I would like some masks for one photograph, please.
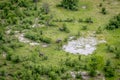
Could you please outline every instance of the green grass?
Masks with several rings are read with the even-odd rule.
[[[63,40],[71,36],[77,35],[78,31],[83,34],[80,36],[87,36],[88,34],[93,32],[97,30],[98,27],[100,27],[104,30],[105,26],[109,21],[112,17],[120,12],[120,8],[119,5],[120,1],[114,0],[107,0],[103,2],[102,0],[101,1],[99,0],[92,1],[88,0],[80,0],[79,5],[79,10],[77,11],[71,11],[60,7],[56,7],[60,2],[62,0],[43,0],[39,2],[37,6],[40,7],[42,3],[46,2],[49,3],[50,7],[50,14],[54,15],[53,16],[53,19],[61,19],[63,20],[67,18],[74,18],[75,20],[75,22],[53,22],[58,26],[52,27],[53,26],[49,27],[45,26],[46,27],[37,27],[35,28],[39,31],[43,30],[43,35],[52,39],[52,43],[46,48],[43,48],[41,44],[43,43],[41,42],[40,41],[40,46],[30,46],[30,45],[25,43],[25,45],[12,51],[14,56],[15,54],[21,56],[22,58],[26,57],[33,58],[34,65],[35,64],[39,64],[47,66],[47,67],[54,66],[60,67],[61,65],[61,60],[64,61],[68,58],[74,59],[78,59],[78,55],[76,53],[76,55],[68,53],[62,50],[58,50],[55,48],[59,46],[54,42],[58,39],[59,39]],[[103,58],[103,62],[104,62],[108,59],[109,59],[113,62],[115,66],[118,66],[119,60],[118,60],[113,57],[115,53],[111,53],[107,51],[107,47],[106,44],[113,45],[118,43],[120,39],[119,32],[120,34],[120,29],[119,29],[111,31],[105,30],[100,34],[96,34],[97,38],[102,38],[106,40],[107,42],[108,43],[98,45],[96,51],[91,55],[86,56],[82,55],[81,58],[82,58],[80,62],[81,62],[82,65],[87,65],[90,63],[89,61],[85,62],[86,60],[90,60],[90,56],[91,57],[94,55],[100,56]],[[3,57],[1,53],[0,55],[0,65],[4,65],[3,64],[6,60],[7,64],[5,67],[5,65],[0,67],[0,70],[6,69],[8,73],[12,73],[13,74],[17,71],[19,67],[21,71],[23,67],[23,65],[22,64],[28,61],[24,61],[19,63],[13,63],[12,61],[8,61],[4,58]],[[59,31],[59,27],[61,27],[64,23],[68,26],[67,27],[70,31],[70,33],[63,32]],[[83,22],[79,23],[78,20],[81,19],[86,20],[84,19],[88,18],[91,17],[93,21],[93,23],[85,23]],[[105,7],[107,11],[107,14],[105,15],[101,14],[101,7],[97,6],[101,3],[103,3],[103,7]],[[46,60],[41,60],[42,57],[38,57],[39,52],[36,50],[40,50],[40,52],[45,53],[43,54],[49,58]],[[106,78],[106,80],[117,80],[119,77],[118,73],[116,73],[115,77],[111,78]],[[23,20],[27,19],[31,19],[34,23],[36,16],[31,16],[24,19]],[[15,78],[9,76],[4,79],[6,80],[11,80]],[[84,26],[85,25],[89,28],[86,30],[82,30],[82,26]],[[67,67],[68,69],[68,71],[74,70],[74,68]],[[99,70],[102,72],[103,72],[101,66],[99,66]],[[86,9],[82,9],[82,6],[87,6],[87,8]],[[11,28],[14,32],[16,29],[19,30],[18,28],[15,29],[11,27]],[[29,31],[33,31],[35,29],[28,29]],[[49,78],[45,76],[43,76],[44,79]],[[27,60],[32,62],[31,59],[29,59]],[[36,11],[34,11],[32,12],[36,14]],[[116,1],[119,4],[115,4]],[[66,42],[63,42],[63,44],[66,44]],[[25,33],[28,31],[24,31]],[[63,63],[62,66],[64,66]],[[83,70],[85,69],[80,69]],[[34,60],[35,58],[35,62]],[[109,3],[111,4],[108,4]],[[103,65],[102,66],[103,68]]]

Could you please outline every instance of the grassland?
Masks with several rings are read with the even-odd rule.
[[[34,10],[34,3],[30,2],[28,3],[31,5],[30,9],[25,8],[27,7],[19,7],[18,5],[19,12],[21,9],[21,13],[26,11],[31,16],[26,16],[25,14],[23,18],[17,16],[17,19],[18,23],[14,24],[15,23],[11,24],[6,22],[6,26],[4,22],[9,19],[3,18],[0,19],[0,21],[4,23],[0,25],[0,29],[2,29],[1,32],[3,31],[2,27],[5,27],[4,33],[5,36],[5,43],[1,43],[2,47],[0,51],[0,79],[3,80],[28,80],[26,79],[35,80],[82,80],[81,78],[79,79],[74,79],[73,77],[69,76],[71,71],[72,72],[85,71],[89,73],[91,68],[90,65],[92,62],[91,58],[97,57],[96,58],[98,59],[97,66],[97,71],[101,73],[101,74],[105,76],[104,71],[103,69],[108,59],[109,61],[110,59],[112,67],[114,67],[115,71],[115,75],[111,77],[105,77],[105,79],[108,80],[119,80],[120,76],[120,59],[116,59],[115,56],[114,52],[110,52],[108,49],[108,46],[115,46],[119,47],[120,39],[120,29],[110,30],[106,30],[105,27],[109,22],[110,19],[114,16],[120,13],[120,1],[118,0],[82,0],[79,1],[79,10],[77,11],[73,11],[67,10],[61,7],[57,7],[61,0],[42,0],[37,3],[37,10]],[[71,54],[66,52],[61,49],[63,45],[68,43],[65,40],[72,36],[76,36],[76,38],[78,38],[82,36],[88,36],[92,33],[97,31],[100,26],[102,30],[102,32],[98,34],[95,33],[95,37],[99,39],[105,39],[107,43],[97,45],[97,49],[95,50],[93,54],[85,56],[86,55],[75,54]],[[51,42],[48,44],[43,42],[39,40],[39,41],[35,40],[41,45],[36,45],[32,46],[27,43],[18,42],[20,41],[14,36],[16,35],[15,31],[21,31],[18,33],[31,33],[29,34],[35,33],[32,35],[38,35],[35,37],[39,37],[39,34],[41,30],[42,32],[42,36],[44,36],[51,39]],[[48,2],[50,10],[49,14],[44,14],[40,11],[41,5]],[[60,31],[59,29],[64,25],[62,24],[66,24],[67,29],[69,29],[69,32]],[[54,25],[50,26],[49,26],[44,23],[48,20],[47,18],[50,18],[50,22]],[[101,8],[105,7],[107,12],[105,15],[101,13]],[[94,23],[88,23],[84,22],[87,18],[91,18],[93,22]],[[70,22],[60,21],[54,21],[57,20],[65,20],[67,19],[71,19],[74,20]],[[90,78],[86,80],[95,80],[98,78],[94,77],[90,77]],[[5,34],[7,30],[11,30],[11,34]],[[61,43],[57,43],[55,42],[59,39],[63,41]],[[0,3],[6,3],[8,0],[3,1],[3,0]],[[30,27],[36,23],[37,25],[36,27]],[[87,29],[83,30],[83,26],[87,26]],[[42,20],[41,17],[45,17],[47,19]],[[79,22],[79,18],[83,20],[83,22]],[[43,47],[43,44],[47,44],[47,47]],[[99,7],[100,3],[102,3],[102,7]],[[28,24],[27,28],[22,27],[25,25],[25,27]],[[1,8],[0,12],[2,13],[3,10]],[[13,11],[15,10],[8,10],[12,13],[11,11],[15,12]],[[79,32],[80,32],[80,36],[77,36]],[[18,4],[13,4],[14,7]],[[83,6],[87,7],[84,10]],[[101,77],[100,80],[102,80],[104,77]],[[38,18],[38,21],[36,22],[36,18]],[[40,22],[42,21],[44,22],[42,23]],[[25,22],[22,21],[27,21]],[[41,54],[42,56],[39,55]]]

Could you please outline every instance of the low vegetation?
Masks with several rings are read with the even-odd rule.
[[[88,0],[0,0],[0,80],[19,80],[17,79],[24,80],[83,80],[81,79],[88,80],[96,80],[100,79],[111,80],[120,80],[120,45],[119,47],[120,41],[120,13],[119,0],[98,0],[94,1]],[[104,41],[99,44],[95,45],[95,49],[92,54],[86,55],[78,53],[74,54],[64,51],[63,46],[68,44],[69,42],[73,42],[79,38],[83,39],[88,37],[88,38],[94,38],[100,41]],[[85,49],[92,49],[88,43],[87,46],[82,46],[84,50]],[[77,48],[75,49],[79,50],[81,46],[77,44],[76,44]],[[30,43],[23,40],[25,39],[29,41],[33,44],[32,45]],[[89,40],[91,39],[87,39],[87,42],[93,42]],[[36,43],[39,45],[34,45]],[[81,43],[81,44],[85,43],[85,42]],[[22,40],[23,42],[19,41]],[[68,48],[71,49],[71,47]]]

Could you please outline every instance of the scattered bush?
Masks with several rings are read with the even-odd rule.
[[[101,34],[102,32],[102,28],[100,27],[99,26],[96,32],[96,34]]]
[[[87,18],[85,20],[86,23],[93,23],[93,21],[91,17]]]
[[[79,18],[78,22],[84,22],[82,21],[84,20]]]
[[[27,38],[31,39],[31,40],[39,42],[40,41],[50,44],[48,43],[51,43],[51,38],[49,38],[45,36],[41,35],[41,33],[37,32],[38,33],[34,32],[28,32],[30,33],[26,33],[25,36]]]
[[[115,29],[120,28],[120,14],[119,14],[115,16],[111,19],[106,27],[106,29],[110,30],[114,30]]]
[[[43,2],[42,7],[41,9],[43,13],[48,14],[50,11],[50,7],[48,3],[44,3]]]
[[[108,62],[107,60],[105,67],[104,65],[104,69],[103,69],[106,77],[113,77],[115,74],[115,68],[112,66],[110,61]]]
[[[81,34],[79,30],[76,35],[76,38],[81,36]]]
[[[86,26],[82,26],[82,30],[87,30],[88,27]]]
[[[116,50],[115,53],[115,58],[120,59],[120,50]]]
[[[63,32],[69,33],[70,32],[68,28],[67,29],[66,24],[63,24],[61,28],[58,29],[61,31],[65,31]]]
[[[19,56],[17,55],[12,55],[11,58],[12,61],[16,63],[19,63],[21,60]]]
[[[0,71],[1,76],[6,76],[6,70],[4,69]]]
[[[101,3],[100,2],[99,7],[102,7],[104,5]]]
[[[111,45],[109,45],[108,44],[107,49],[109,52],[114,52],[115,50],[115,46]]]
[[[78,6],[79,0],[62,0],[61,5],[59,6],[65,7],[63,8],[67,9],[75,11],[78,10]]]
[[[57,80],[58,79],[58,75],[54,72],[52,71],[50,72],[49,73],[49,78],[50,76],[52,80]]]
[[[105,15],[107,13],[106,8],[102,8],[101,11],[101,13]]]

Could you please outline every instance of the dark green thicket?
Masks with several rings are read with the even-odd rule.
[[[118,59],[120,59],[120,46],[118,45],[119,43],[118,41],[118,44],[110,45],[107,46],[107,50],[112,53],[115,54],[115,58]]]
[[[115,16],[111,19],[106,27],[106,29],[110,30],[114,30],[115,29],[120,28],[120,14],[119,14]]]
[[[106,77],[113,77],[115,74],[115,69],[113,65],[112,65],[110,60],[107,60],[106,65],[105,64],[103,71],[104,69],[104,73]]]
[[[45,36],[42,35],[41,32],[29,32],[25,34],[25,37],[34,41],[38,42],[42,41],[40,42],[51,43],[51,38],[49,38]]]
[[[62,0],[60,7],[61,6],[65,8],[65,9],[74,10],[78,10],[78,4],[79,0]]]

